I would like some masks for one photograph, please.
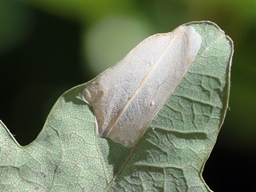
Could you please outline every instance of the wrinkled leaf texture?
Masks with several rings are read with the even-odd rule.
[[[26,146],[20,146],[2,122],[0,122],[0,191],[53,191],[72,191],[76,192],[83,191],[201,191],[210,191],[202,177],[203,167],[214,146],[228,106],[230,83],[230,71],[233,48],[232,40],[223,33],[216,24],[206,21],[189,23],[185,25],[192,25],[202,37],[203,41],[197,57],[189,70],[171,96],[159,112],[138,144],[132,148],[126,148],[108,139],[97,137],[95,129],[95,121],[92,108],[81,99],[81,94],[87,83],[73,88],[62,95],[57,101],[50,113],[41,132],[33,142]]]

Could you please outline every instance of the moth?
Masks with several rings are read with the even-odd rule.
[[[119,143],[126,147],[134,147],[139,141],[158,112],[168,99],[190,67],[197,55],[201,45],[201,37],[194,27],[189,25],[181,25],[173,31],[169,33],[156,34],[145,39],[127,54],[125,58],[112,67],[100,74],[94,79],[88,83],[83,92],[83,98],[88,104],[92,106],[96,119],[97,125],[96,129],[99,136],[109,138],[115,142]]]

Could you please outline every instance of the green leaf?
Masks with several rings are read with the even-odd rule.
[[[16,141],[2,122],[0,122],[0,191],[46,191],[59,192],[72,191],[76,192],[83,191],[194,191],[210,191],[203,179],[201,174],[205,163],[213,148],[226,113],[228,105],[230,82],[230,71],[233,48],[232,40],[228,37],[212,22],[193,22],[185,25],[193,26],[201,36],[202,42],[200,49],[193,63],[171,96],[160,110],[139,142],[135,147],[127,148],[108,139],[102,138],[96,135],[95,121],[92,108],[80,98],[86,84],[80,85],[64,93],[58,100],[51,111],[39,136],[30,145],[22,147]]]

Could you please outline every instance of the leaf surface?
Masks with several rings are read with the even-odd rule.
[[[58,100],[51,111],[40,134],[29,146],[20,146],[2,122],[0,122],[0,191],[46,191],[59,192],[72,191],[76,192],[83,191],[194,191],[210,191],[201,176],[204,165],[214,146],[227,110],[230,84],[230,71],[233,48],[232,40],[212,22],[190,22],[186,26],[193,26],[202,38],[201,46],[194,61],[169,98],[161,108],[136,146],[131,148],[126,148],[108,139],[98,137],[92,108],[79,98],[87,84],[80,85],[64,93]]]

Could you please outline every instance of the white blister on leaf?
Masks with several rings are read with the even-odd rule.
[[[115,142],[119,143],[126,147],[132,147],[136,145],[145,132],[147,128],[160,109],[170,96],[190,67],[196,57],[201,45],[201,37],[193,26],[182,25],[169,33],[157,34],[149,37],[136,46],[126,57],[115,65],[104,72],[88,83],[83,93],[84,100],[93,107],[94,112],[97,122],[97,129],[99,136],[110,138]]]

